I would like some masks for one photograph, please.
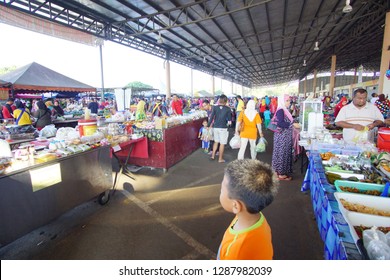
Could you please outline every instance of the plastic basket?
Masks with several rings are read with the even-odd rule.
[[[365,191],[375,190],[380,192],[381,193],[383,192],[384,188],[385,185],[376,184],[372,183],[367,183],[351,181],[341,180],[336,180],[334,184],[338,192],[342,192],[351,193],[351,192],[344,191],[339,187],[349,187],[357,190],[359,191],[355,193],[361,193]]]

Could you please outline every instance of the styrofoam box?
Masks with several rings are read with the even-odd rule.
[[[340,201],[340,199],[343,199],[351,203],[356,203],[377,209],[379,210],[386,211],[390,212],[390,199],[385,197],[376,196],[372,196],[361,194],[352,193],[344,192],[337,192],[333,195],[335,195],[336,200],[338,200],[340,209],[343,208],[346,210],[343,206]]]
[[[350,228],[351,233],[356,243],[359,238],[353,226],[359,226],[361,225],[370,227],[373,226],[382,226],[386,227],[390,226],[390,217],[381,216],[350,211],[344,208],[344,207],[340,201],[341,198],[349,202],[361,204],[381,210],[388,211],[390,212],[390,198],[382,197],[371,196],[362,194],[349,193],[341,192],[335,192],[334,195],[339,205],[340,210],[348,224]]]
[[[383,185],[371,183],[358,182],[352,181],[336,180],[334,184],[338,192],[345,192],[339,187],[349,187],[364,191],[371,190],[376,190],[380,192],[383,192],[384,188],[385,185]],[[348,193],[354,193],[352,192],[346,192]]]
[[[390,217],[387,217],[367,214],[349,211],[346,210],[346,213],[343,214],[350,228],[351,234],[355,241],[356,242],[357,242],[359,238],[354,228],[354,226],[365,226],[370,227],[374,226],[379,227],[390,227]]]

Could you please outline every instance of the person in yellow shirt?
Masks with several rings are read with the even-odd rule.
[[[245,104],[243,100],[240,95],[237,95],[236,98],[236,110],[235,115],[236,127],[237,129],[237,121],[241,112],[245,109]]]
[[[20,126],[25,125],[30,125],[32,124],[30,112],[29,112],[28,108],[25,108],[22,102],[18,100],[14,102],[16,103],[15,104],[16,108],[13,112],[14,117],[16,121],[16,124]]]
[[[143,97],[140,97],[139,101],[137,105],[136,112],[136,119],[137,121],[141,121],[145,119],[146,119],[145,106],[146,108],[146,102],[145,102]]]

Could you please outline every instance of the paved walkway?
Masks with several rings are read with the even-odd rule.
[[[87,202],[64,215],[52,223],[39,229],[0,249],[1,259],[60,259],[121,260],[125,259],[136,260],[214,259],[222,236],[233,216],[222,209],[219,203],[220,184],[223,176],[223,170],[226,164],[211,160],[202,150],[198,150],[171,168],[165,173],[158,169],[144,168],[135,173],[135,181],[122,175],[117,189],[106,206],[100,206],[95,200]],[[274,202],[264,212],[272,229],[275,259],[292,260],[314,260],[323,259],[323,244],[318,233],[309,195],[299,192],[303,176],[300,172],[300,161],[294,165],[294,181],[281,181],[281,188]],[[270,163],[272,150],[272,133],[267,131],[266,136],[269,143],[266,153],[258,154],[258,159]],[[227,148],[225,158],[228,162],[236,159],[238,150]],[[249,157],[248,149],[245,157]]]

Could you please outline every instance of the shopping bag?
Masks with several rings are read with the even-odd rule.
[[[241,144],[241,140],[239,136],[240,135],[236,135],[234,136],[233,136],[229,143],[229,145],[230,145],[232,149],[239,149]]]
[[[259,138],[258,143],[255,148],[255,151],[259,153],[264,152],[265,152],[267,143],[266,139],[264,137],[260,137],[260,140]]]
[[[277,125],[276,121],[273,119],[271,119],[271,121],[268,126],[267,129],[268,129],[274,132],[278,132],[280,129]]]

